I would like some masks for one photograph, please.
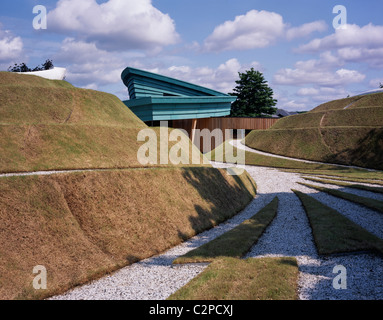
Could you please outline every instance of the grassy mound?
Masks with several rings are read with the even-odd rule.
[[[12,74],[5,72],[0,72],[0,132],[1,136],[0,151],[0,172],[14,172],[58,169],[113,168],[142,167],[141,163],[137,160],[137,150],[144,142],[137,142],[137,135],[140,130],[148,127],[139,119],[115,96],[101,92],[76,88],[64,81],[55,81],[43,79],[35,76]],[[188,148],[191,156],[193,145],[189,142],[182,141],[182,149]],[[198,159],[188,163],[203,163]],[[169,149],[177,143],[169,144]],[[155,129],[159,138],[159,129]]]
[[[144,128],[147,126],[140,120],[127,108],[122,108],[123,104],[116,96],[107,93],[77,88],[64,81],[53,81],[30,75],[22,75],[5,72],[0,72],[0,125],[37,125],[41,124],[48,125],[90,125],[113,126],[121,126],[125,128]]]
[[[286,117],[281,119],[271,128],[267,130],[252,131],[245,139],[246,145],[255,149],[276,154],[297,158],[339,164],[353,165],[368,168],[383,169],[383,93],[369,95],[332,101],[319,106],[308,113]]]
[[[114,170],[99,172],[69,173],[47,176],[37,176],[6,178],[1,178],[0,189],[2,196],[0,200],[0,294],[0,299],[29,299],[41,298],[62,292],[67,289],[95,278],[126,265],[161,252],[200,232],[213,226],[231,217],[250,202],[255,194],[255,186],[250,177],[245,173],[240,176],[229,176],[225,171],[212,168],[160,168],[158,169],[140,169]],[[34,290],[32,284],[35,276],[32,272],[35,265],[44,265],[47,270],[47,290]]]
[[[331,101],[320,105],[312,110],[312,112],[324,111],[335,110],[345,109],[345,108],[349,109],[365,107],[382,106],[383,104],[383,93],[377,93],[361,96],[357,96]]]

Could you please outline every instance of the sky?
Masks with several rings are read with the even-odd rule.
[[[378,88],[383,79],[383,0],[308,1],[304,0],[150,0],[3,0],[0,4],[0,71],[6,71],[12,64],[24,62],[32,68],[51,58],[56,67],[66,67],[67,73],[66,80],[78,87],[109,92],[124,100],[129,98],[127,90],[121,80],[121,73],[128,66],[151,71],[211,88],[226,93],[232,92],[239,73],[253,68],[262,72],[278,101],[277,107],[292,111],[307,111],[327,101],[343,98]],[[41,10],[32,10],[38,5],[44,7],[47,13],[45,26]]]

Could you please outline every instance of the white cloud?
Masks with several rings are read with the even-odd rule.
[[[117,53],[111,53],[97,48],[95,43],[89,43],[82,41],[77,41],[73,38],[66,38],[62,43],[61,49],[58,54],[54,56],[54,60],[67,67],[67,80],[76,84],[77,85],[88,88],[95,88],[100,85],[104,85],[119,82],[122,70],[126,67],[125,62]]]
[[[373,67],[383,68],[383,26],[376,26],[372,24],[369,24],[363,27],[359,27],[358,25],[347,25],[345,29],[338,29],[332,34],[323,38],[317,38],[304,45],[300,46],[297,51],[303,53],[316,53],[325,50],[333,50],[337,56],[345,62],[353,62],[366,63]]]
[[[307,104],[302,102],[298,102],[295,100],[291,100],[278,105],[279,108],[284,109],[290,111],[306,111],[307,109]]]
[[[306,87],[298,90],[297,93],[298,96],[309,98],[309,101],[312,101],[320,103],[333,100],[344,98],[349,94],[344,88],[319,87],[317,88],[310,87]]]
[[[13,36],[9,31],[4,31],[0,30],[0,61],[3,62],[15,62],[14,59],[16,59],[21,56],[21,55],[23,51],[23,42],[21,38]]]
[[[319,90],[314,88],[302,88],[298,90],[297,94],[300,96],[310,96],[319,94]]]
[[[361,82],[365,79],[365,75],[356,70],[351,70],[344,68],[340,68],[343,64],[341,60],[329,52],[324,52],[319,59],[315,59],[304,61],[298,61],[295,65],[295,69],[287,68],[279,70],[274,76],[273,83],[280,85],[305,85],[312,84],[320,86],[343,86],[352,83],[357,83]]]
[[[244,15],[236,16],[233,21],[227,21],[216,27],[211,35],[204,41],[204,48],[208,51],[244,50],[258,48],[263,48],[272,45],[279,37],[283,36],[285,25],[282,16],[274,12],[251,10]]]
[[[194,68],[187,66],[172,66],[168,68],[152,68],[147,71],[149,71],[157,73],[203,86],[225,93],[232,92],[235,86],[236,86],[235,81],[239,79],[238,72],[244,72],[252,67],[257,70],[263,70],[259,63],[255,61],[248,65],[242,65],[237,59],[233,58],[219,65],[216,69],[209,67],[200,67]]]
[[[292,40],[296,38],[300,38],[308,36],[314,32],[322,32],[327,30],[328,29],[328,25],[323,21],[315,21],[313,22],[304,24],[298,27],[293,27],[287,30],[286,33],[286,37],[288,40]]]
[[[370,80],[369,85],[370,87],[374,89],[378,89],[381,83],[382,85],[383,83],[383,77],[381,78],[377,78]]]
[[[323,86],[333,86],[346,85],[352,83],[358,83],[363,81],[366,76],[355,70],[341,69],[332,72],[328,70],[318,70],[292,69],[286,68],[288,69],[283,69],[277,72],[274,77],[274,83],[281,85],[298,85],[315,84]]]
[[[324,32],[328,27],[324,21],[316,21],[304,24],[297,27],[290,27],[284,23],[283,18],[280,14],[273,12],[252,10],[243,15],[236,16],[233,20],[229,20],[217,26],[212,33],[204,42],[203,49],[207,51],[211,51],[246,50],[260,48],[264,48],[273,45],[279,39],[284,39],[291,40],[308,36],[314,32]]]
[[[336,49],[352,47],[363,48],[379,48],[383,47],[383,26],[376,26],[371,23],[363,27],[359,27],[358,25],[346,25],[344,29],[340,28],[336,29],[335,33],[332,34],[321,39],[318,38],[311,41],[307,44],[301,46],[299,49],[302,52],[319,52],[317,51]]]
[[[278,97],[278,103],[277,107],[280,108],[291,111],[307,111],[311,110],[321,104],[330,101],[345,98],[349,95],[353,94],[342,87],[322,87],[316,86],[314,87],[307,87],[301,88],[294,94],[292,94],[287,91],[282,95]]]
[[[83,39],[96,43],[98,47],[109,50],[126,49],[133,49],[158,50],[164,46],[176,43],[180,39],[176,31],[174,22],[168,15],[161,12],[152,5],[151,0],[110,0],[103,3],[99,4],[94,0],[60,0],[55,9],[49,12],[48,17],[49,24],[48,30],[65,33],[72,32]]]
[[[338,56],[346,62],[366,62],[373,67],[383,68],[383,44],[381,48],[375,48],[371,49],[365,48],[351,48],[353,47],[339,49],[337,52]]]

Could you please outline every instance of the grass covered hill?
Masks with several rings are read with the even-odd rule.
[[[64,81],[47,80],[33,76],[0,72],[0,172],[7,173],[42,170],[70,170],[50,175],[10,176],[0,175],[0,299],[40,299],[57,294],[134,262],[162,252],[186,239],[231,217],[244,208],[255,197],[256,185],[246,172],[239,176],[230,176],[223,170],[213,168],[209,165],[143,166],[137,162],[137,150],[144,142],[137,142],[138,131],[147,128],[116,96],[96,91],[76,88]],[[33,272],[34,266],[45,266],[47,273],[47,290],[37,290],[32,286],[36,276]],[[192,143],[188,140],[181,143],[181,148],[192,148]]]
[[[253,131],[246,137],[245,142],[248,147],[275,154],[304,159],[338,164],[353,165],[368,168],[383,169],[383,93],[376,93],[371,95],[358,96],[329,102],[321,105],[307,113],[287,117],[280,120],[269,130]]]
[[[77,88],[64,81],[52,81],[29,75],[22,75],[5,72],[0,72],[0,133],[1,137],[0,152],[0,172],[17,172],[47,170],[142,167],[137,158],[137,149],[144,144],[136,140],[138,132],[148,127],[130,111],[116,96],[102,92]],[[182,146],[188,148],[191,155],[192,144],[187,143]],[[203,162],[198,159],[194,163]],[[153,129],[157,131],[159,137],[159,129]]]

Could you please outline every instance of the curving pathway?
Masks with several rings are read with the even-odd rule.
[[[383,299],[383,257],[372,254],[358,253],[340,256],[319,257],[314,244],[311,230],[305,213],[298,199],[290,189],[295,189],[309,194],[318,200],[337,210],[378,237],[383,238],[383,215],[376,212],[298,184],[305,181],[299,174],[281,171],[277,169],[249,166],[244,167],[257,183],[258,193],[252,202],[240,213],[228,221],[189,240],[160,255],[141,261],[91,283],[74,289],[62,295],[51,297],[52,300],[103,299],[158,300],[165,299],[200,273],[206,268],[206,264],[172,265],[174,259],[228,231],[252,216],[278,195],[280,203],[277,216],[257,243],[247,254],[245,258],[292,256],[297,258],[300,272],[299,281],[299,298],[314,300],[338,299],[342,300]],[[333,287],[333,281],[337,274],[333,273],[334,267],[343,265],[347,271],[347,290],[338,290]],[[35,175],[44,175],[95,170],[81,170],[48,171],[0,174],[0,177]],[[373,198],[383,201],[383,196],[364,191],[342,188],[343,191]],[[249,151],[276,157],[291,159],[286,157],[269,154],[251,149],[245,146],[238,140],[229,142],[235,146]],[[211,162],[214,167],[228,168],[234,166],[230,164]],[[333,185],[324,185],[329,188],[340,188]],[[297,161],[314,162],[300,159],[292,159]]]

